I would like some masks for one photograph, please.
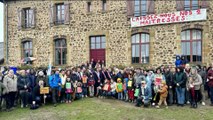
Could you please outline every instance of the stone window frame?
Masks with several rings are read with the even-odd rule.
[[[65,18],[65,4],[63,3],[56,3],[55,6],[56,14],[55,23],[56,25],[63,24],[64,24]],[[59,11],[59,14],[58,13]],[[58,17],[59,16],[59,19]]]
[[[31,42],[32,46],[32,49],[29,50],[32,50],[32,56],[26,56],[29,57],[33,57],[34,56],[34,52],[33,47],[34,49],[33,45],[34,43],[32,38],[25,38],[21,40],[21,45],[20,43],[21,47],[21,58],[24,59],[25,58],[24,53],[24,44],[27,42]],[[28,64],[33,64],[33,62],[29,62]]]
[[[202,54],[203,50],[203,29],[197,28],[183,27],[184,29],[183,28],[180,35],[181,41],[181,54],[186,58],[188,62],[193,63],[202,63],[203,59],[203,52]],[[193,45],[194,41],[195,42],[197,46],[199,42],[200,46],[200,50],[201,56],[200,60],[197,60],[197,57],[195,61],[193,59]],[[190,54],[190,59],[189,61],[186,55],[185,57],[182,51],[182,43],[185,43],[188,42],[190,47],[189,49],[190,51],[189,50]],[[193,31],[200,31],[201,33],[200,39],[193,39]],[[189,32],[189,41],[186,35],[185,38],[187,39],[183,40],[182,39],[182,33],[184,32],[190,31]],[[188,46],[184,47],[187,48],[187,47]],[[197,33],[196,36],[197,38]]]
[[[131,64],[149,64],[150,62],[150,33],[146,32],[139,32],[131,34]],[[139,63],[135,62],[137,63],[133,63],[132,56],[132,46],[134,45],[139,45]],[[141,46],[143,45],[148,45],[149,49],[148,47],[148,58],[145,62],[143,58],[143,62],[142,59],[142,55],[141,57],[142,51],[141,53],[142,47]],[[139,43],[132,43],[132,36],[136,35],[139,34]],[[142,37],[141,39],[142,34],[149,35],[149,37],[148,42],[142,42]]]
[[[57,66],[66,66],[68,61],[67,62],[68,58],[68,48],[67,50],[68,46],[67,36],[62,35],[60,36],[54,36],[53,39],[53,64]],[[55,45],[57,40],[65,40],[66,44],[66,47],[62,47],[66,49],[66,54],[65,58],[66,56],[65,63],[66,64],[63,64],[63,60],[61,60],[62,64],[56,64],[56,58],[55,53],[56,55],[55,50],[56,52],[56,46]],[[62,48],[61,46],[60,48]]]
[[[199,0],[195,1],[197,3],[196,6],[192,5],[196,3],[193,3],[193,0],[188,0],[184,0],[184,10],[195,10],[199,9],[200,4]],[[188,1],[189,3],[186,2]],[[190,5],[185,5],[188,4]],[[193,8],[194,7],[196,8]]]

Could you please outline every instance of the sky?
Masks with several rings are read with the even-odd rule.
[[[4,38],[4,7],[3,3],[0,3],[0,42],[3,42]]]

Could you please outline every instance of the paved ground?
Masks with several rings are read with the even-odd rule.
[[[8,112],[0,112],[0,120],[79,120],[133,120],[213,120],[213,107],[207,106],[201,106],[200,104],[198,109],[192,109],[188,106],[183,107],[179,107],[173,106],[168,109],[162,108],[163,109],[149,108],[140,108],[134,107],[134,104],[128,103],[121,101],[109,99],[89,98],[84,99],[76,101],[71,104],[61,104],[56,107],[54,107],[51,105],[42,106],[42,107],[36,110],[29,110],[29,108],[22,109],[17,107],[14,111]]]

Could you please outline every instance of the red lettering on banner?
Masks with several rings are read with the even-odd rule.
[[[162,22],[165,22],[165,20],[166,19],[162,18]]]
[[[147,19],[145,24],[148,25],[149,23],[149,21]]]
[[[190,9],[189,14],[190,15],[192,15],[192,11]]]
[[[201,12],[199,8],[196,12],[197,14],[201,14]]]
[[[168,14],[168,17],[171,17],[171,14]]]
[[[184,21],[185,20],[185,16],[181,16],[181,21]]]
[[[167,18],[167,22],[170,22],[170,18]]]
[[[141,20],[140,25],[144,25],[144,21],[142,21]]]
[[[157,19],[157,23],[160,23],[160,19]]]
[[[179,21],[179,16],[176,16],[176,21]]]
[[[157,15],[155,13],[154,18],[157,18]]]
[[[152,19],[152,23],[154,24],[156,20],[157,19]]]
[[[136,17],[136,21],[139,21],[139,19],[140,18]]]
[[[185,11],[180,11],[180,16],[185,16]]]
[[[175,20],[175,18],[173,17],[171,17],[171,22],[174,22]]]

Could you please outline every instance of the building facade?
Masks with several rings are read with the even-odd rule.
[[[51,0],[36,1],[6,0],[8,15],[5,15],[5,20],[8,20],[8,54],[4,54],[8,56],[8,61],[10,65],[20,65],[19,61],[25,57],[34,57],[38,59],[32,63],[35,66],[47,66],[50,60],[54,66],[75,66],[92,59],[96,60],[104,60],[107,66],[115,65],[130,66],[130,65],[141,66],[145,65],[154,66],[167,65],[174,64],[176,55],[181,55],[186,57],[191,63],[208,65],[213,59],[213,1],[203,0],[169,0],[165,1],[157,0],[121,0],[117,1],[109,0],[92,0],[76,1],[67,0],[61,1]],[[207,20],[182,22],[134,27],[131,27],[131,23],[132,17],[143,16],[181,11],[199,10],[200,9],[207,9]]]
[[[4,43],[2,42],[0,42],[0,60],[4,58]]]

